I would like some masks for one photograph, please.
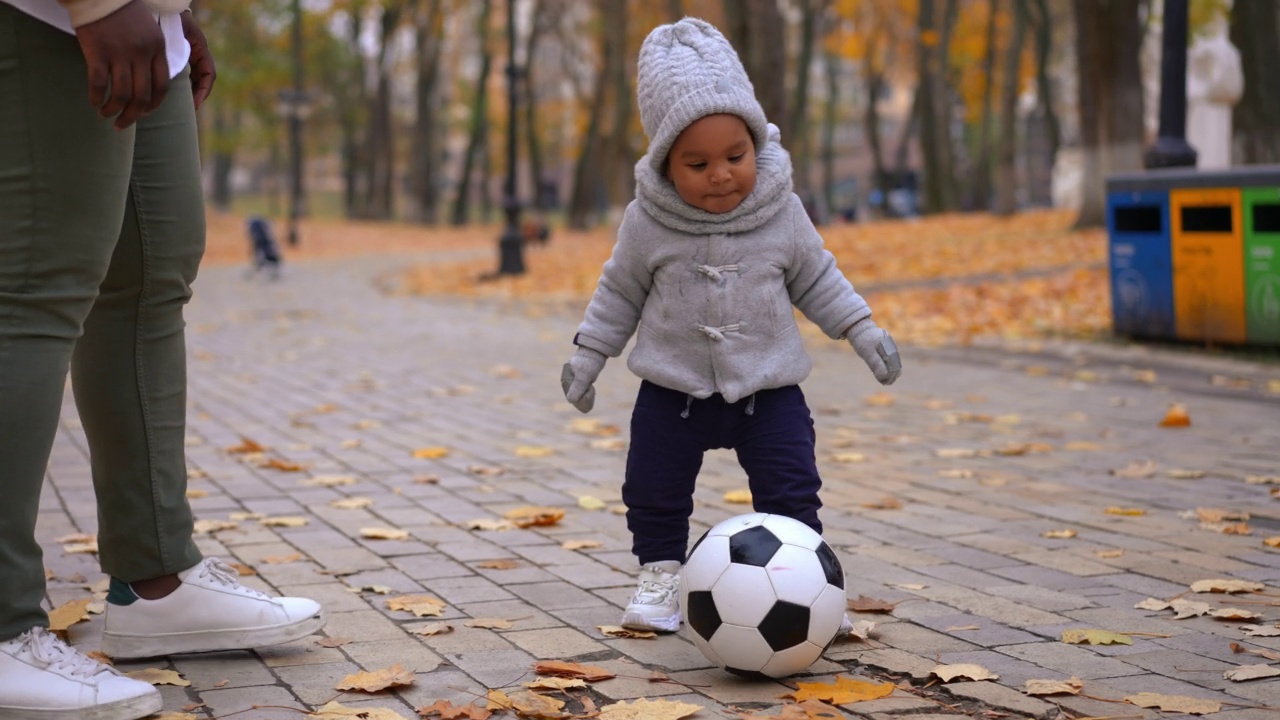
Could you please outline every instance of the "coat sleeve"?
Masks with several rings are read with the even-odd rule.
[[[598,284],[574,339],[575,344],[596,350],[611,358],[619,356],[638,326],[645,303],[653,283],[653,271],[642,233],[638,233],[635,212],[642,212],[632,204],[626,213],[618,231],[618,238],[611,257],[605,264]]]
[[[130,0],[57,0],[67,10],[72,22],[72,26],[77,28],[101,19],[119,10],[129,4]]]
[[[818,325],[825,334],[834,339],[841,339],[851,326],[858,321],[871,315],[869,306],[839,269],[832,253],[825,248],[821,237],[809,219],[798,197],[793,196],[791,205],[793,250],[791,266],[786,269],[786,283],[791,301],[811,321]]]

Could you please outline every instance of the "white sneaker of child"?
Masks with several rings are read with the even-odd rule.
[[[104,622],[103,652],[112,658],[141,658],[183,653],[263,647],[297,640],[318,631],[324,624],[321,606],[313,600],[288,597],[271,597],[240,584],[235,569],[213,558],[207,558],[198,564],[177,574],[182,584],[169,595],[154,601],[135,596],[122,598],[109,593]]]
[[[623,614],[621,625],[629,629],[674,632],[678,630],[682,619],[679,604],[679,572],[682,564],[677,561],[663,561],[643,566],[639,575],[637,590]]]
[[[110,667],[73,649],[44,627],[35,627],[12,639],[0,643],[0,720],[136,720],[160,711],[163,703],[160,693],[150,684],[126,677]]]

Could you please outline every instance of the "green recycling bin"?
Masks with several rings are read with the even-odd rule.
[[[1280,345],[1280,188],[1242,188],[1243,207],[1246,319],[1246,332],[1249,343]]]

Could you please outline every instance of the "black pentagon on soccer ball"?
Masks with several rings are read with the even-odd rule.
[[[688,606],[686,610],[690,626],[705,640],[709,642],[722,623],[721,618],[715,605],[711,591],[691,591],[688,595]]]
[[[807,641],[810,621],[810,611],[809,607],[779,600],[769,611],[758,626],[759,633],[775,652],[782,651]]]
[[[765,567],[783,544],[769,529],[763,526],[755,526],[732,535],[729,540],[729,554],[731,562],[751,566]]]
[[[828,583],[840,589],[844,589],[844,576],[841,564],[833,550],[823,541],[815,552],[825,574]]]

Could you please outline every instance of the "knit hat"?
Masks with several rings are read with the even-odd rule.
[[[642,125],[650,141],[647,157],[655,170],[661,171],[671,147],[681,132],[697,120],[708,115],[724,113],[736,115],[745,121],[758,153],[768,143],[768,124],[763,109],[755,97],[753,87],[737,54],[726,38],[714,26],[700,19],[686,17],[678,22],[657,27],[646,37],[639,54],[637,68],[637,96]]]

